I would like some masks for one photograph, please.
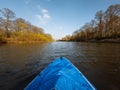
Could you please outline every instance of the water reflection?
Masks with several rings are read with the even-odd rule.
[[[53,60],[57,57],[60,56],[64,56],[71,60],[71,62],[75,64],[81,72],[83,72],[85,75],[98,89],[103,90],[119,90],[120,88],[119,84],[120,82],[119,78],[120,74],[120,49],[119,44],[105,43],[87,43],[69,42],[56,42],[52,43],[46,43],[27,45],[4,45],[0,46],[0,88],[3,90],[13,89],[20,90],[24,88],[35,76]]]

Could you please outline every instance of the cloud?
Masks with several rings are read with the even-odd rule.
[[[48,2],[53,1],[51,0],[44,0]]]
[[[25,4],[29,4],[31,1],[32,0],[24,0]]]
[[[41,12],[44,13],[48,13],[48,10],[44,9],[45,8],[41,8]]]
[[[51,20],[51,16],[49,14],[48,10],[42,7],[41,8],[38,4],[37,8],[38,7],[40,11],[40,14],[35,15],[39,21],[41,25],[42,24],[46,24]]]
[[[38,19],[41,25],[42,24],[46,24],[50,21],[49,16],[47,16],[35,15]]]

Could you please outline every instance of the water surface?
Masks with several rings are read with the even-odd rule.
[[[1,45],[0,48],[0,89],[3,90],[22,90],[36,75],[46,67],[49,63],[53,61],[56,57],[63,56],[67,58],[79,69],[94,86],[99,90],[120,90],[120,44],[108,43],[89,43],[69,42],[54,42],[52,43],[46,43],[27,45]]]

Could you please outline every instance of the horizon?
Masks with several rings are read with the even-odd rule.
[[[8,8],[13,11],[15,12],[17,18],[21,17],[22,18],[34,25],[39,27],[43,28],[45,32],[51,34],[54,39],[56,40],[61,38],[67,35],[71,35],[74,31],[79,29],[81,27],[86,23],[92,21],[90,20],[94,19],[96,12],[100,10],[105,11],[110,5],[119,4],[120,4],[120,0],[103,0],[99,1],[95,0],[91,0],[91,2],[88,1],[90,0],[39,0],[41,1],[33,0],[20,0],[22,1],[13,0],[13,2],[8,0],[0,0],[0,9],[4,8]],[[21,7],[18,7],[19,6]]]

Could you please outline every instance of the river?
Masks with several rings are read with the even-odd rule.
[[[14,44],[0,45],[0,90],[23,90],[24,87],[40,72],[51,62],[57,57],[62,56],[66,57],[67,58],[79,69],[94,86],[99,90],[120,90],[120,44],[110,43],[90,43],[70,42],[53,42],[51,43],[29,44],[22,44],[20,45]]]

